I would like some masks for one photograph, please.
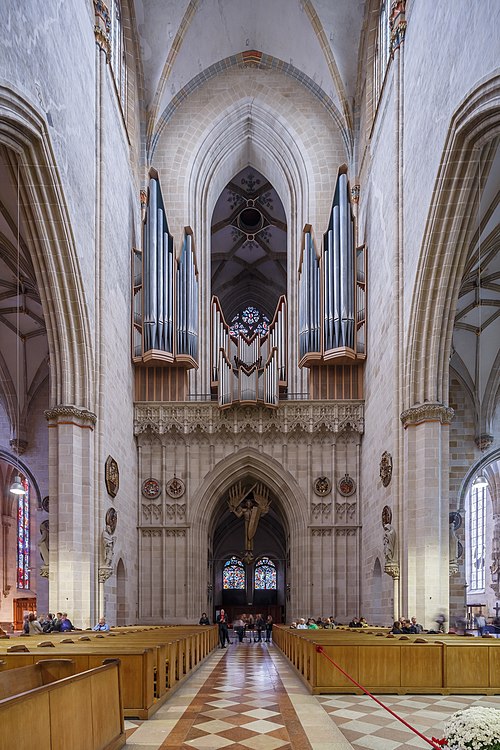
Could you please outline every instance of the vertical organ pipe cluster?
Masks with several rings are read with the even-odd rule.
[[[144,350],[158,350],[173,353],[173,271],[174,267],[173,250],[173,237],[169,234],[161,190],[158,179],[151,177],[149,187],[149,197],[144,228],[143,259],[143,289],[144,311],[143,329],[144,333]]]
[[[351,209],[347,173],[341,167],[336,185],[328,229],[324,235],[321,257],[317,256],[310,226],[305,226],[303,250],[299,274],[299,346],[301,366],[308,366],[332,359],[354,360],[365,358],[365,247],[355,248],[354,236],[354,221]]]
[[[169,232],[161,189],[156,171],[151,169],[148,198],[143,229],[143,253],[134,249],[133,260],[133,354],[135,361],[155,361],[168,364],[179,364],[184,367],[197,366],[198,348],[199,308],[198,280],[192,231],[186,228],[180,257],[176,262],[172,237]]]
[[[217,389],[218,402],[220,407],[227,407],[234,403],[260,403],[270,407],[278,407],[280,388],[286,387],[286,301],[283,295],[278,302],[275,314],[267,332],[264,336],[256,334],[248,338],[243,335],[231,336],[217,297],[212,298],[212,386]]]

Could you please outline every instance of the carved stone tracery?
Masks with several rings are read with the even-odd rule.
[[[163,434],[181,434],[188,435],[195,432],[211,434],[228,432],[232,435],[243,433],[265,434],[270,431],[286,435],[295,432],[316,434],[322,430],[332,433],[339,433],[348,428],[360,434],[364,431],[364,408],[362,402],[346,404],[338,402],[332,403],[315,402],[309,403],[286,402],[279,405],[278,409],[272,411],[258,407],[220,410],[217,405],[211,403],[197,404],[139,404],[135,405],[134,434],[138,436],[144,433]]]

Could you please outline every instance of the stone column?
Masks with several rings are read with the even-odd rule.
[[[95,413],[72,406],[61,405],[45,412],[49,430],[49,485],[50,507],[49,596],[49,611],[66,611],[75,625],[86,628],[90,625],[94,615],[92,604],[96,595],[94,570],[97,551],[93,531],[94,486],[93,475]]]
[[[404,428],[404,473],[405,505],[402,509],[402,541],[400,555],[400,572],[405,599],[401,603],[402,611],[409,616],[416,615],[426,629],[435,627],[435,617],[439,610],[448,613],[449,589],[449,425],[453,416],[453,410],[440,404],[430,403],[410,408],[400,415]]]

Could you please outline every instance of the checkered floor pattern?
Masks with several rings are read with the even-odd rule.
[[[367,696],[339,695],[337,696],[317,696],[318,700],[345,737],[356,750],[403,750],[403,748],[427,748],[431,747]],[[488,706],[500,708],[500,696],[461,696],[414,695],[410,696],[380,695],[376,697],[430,740],[434,736],[442,739],[445,721],[456,711],[475,705]]]
[[[332,750],[399,750],[431,747],[367,696],[343,695],[311,696],[288,662],[273,645],[244,643],[216,651],[157,712],[149,721],[126,721],[127,750],[220,750]],[[500,697],[416,695],[412,696],[382,695],[377,698],[407,721],[426,737],[442,737],[445,720],[458,710],[473,705],[500,707]]]

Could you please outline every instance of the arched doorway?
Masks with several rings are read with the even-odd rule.
[[[278,499],[266,485],[257,481],[249,474],[232,485],[221,496],[213,518],[213,532],[211,568],[213,572],[213,616],[223,607],[228,613],[230,620],[241,613],[271,615],[275,622],[284,622],[286,615],[287,567],[288,558],[286,524]]]

